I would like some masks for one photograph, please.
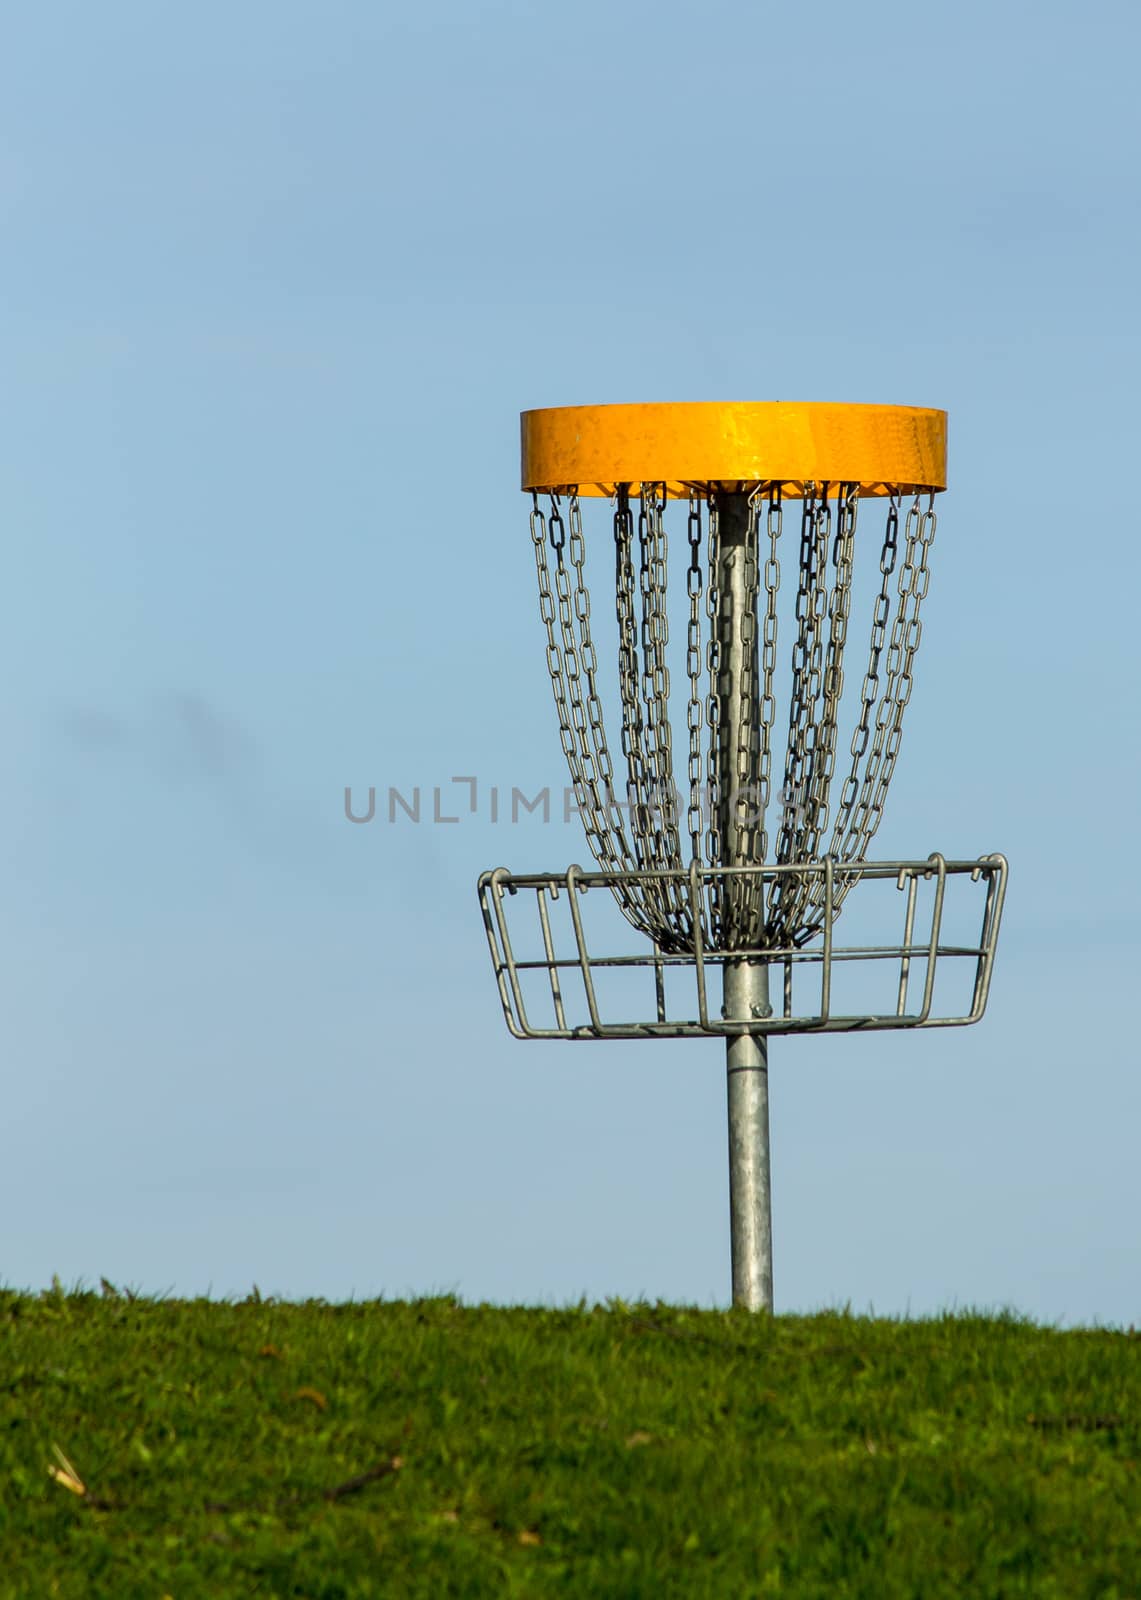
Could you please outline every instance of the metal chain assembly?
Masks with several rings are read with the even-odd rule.
[[[725,877],[716,869],[835,861],[832,906],[838,907],[854,880],[842,866],[861,862],[882,817],[911,693],[936,522],[933,494],[911,492],[900,551],[901,491],[889,492],[869,648],[850,747],[850,764],[833,814],[831,804],[856,554],[859,484],[794,484],[802,503],[788,688],[788,739],[781,759],[782,789],[773,794],[773,737],[778,713],[780,546],[788,485],[766,482],[733,486],[689,484],[684,618],[686,698],[685,784],[679,792],[670,715],[670,631],[666,484],[617,485],[613,504],[614,583],[623,780],[618,794],[599,685],[581,504],[574,488],[551,494],[546,514],[534,494],[531,521],[547,660],[564,754],[588,843],[626,918],[651,937],[662,953],[693,951],[695,938],[713,950],[801,946],[818,934],[824,917],[821,876],[792,872],[762,877]],[[691,864],[707,869],[696,927],[693,901],[681,875]]]

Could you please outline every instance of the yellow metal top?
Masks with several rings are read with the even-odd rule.
[[[858,483],[865,495],[912,489],[943,490],[946,485],[946,412],[927,408],[809,402],[700,402],[560,407],[521,413],[523,490],[559,490],[576,487],[581,495],[609,496],[622,483],[636,493],[642,483],[665,483],[669,495],[686,496],[692,486],[716,485],[729,488],[779,481],[788,495],[800,495],[806,483]]]

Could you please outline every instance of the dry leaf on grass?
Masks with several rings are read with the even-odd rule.
[[[47,1470],[52,1478],[77,1496],[85,1496],[87,1492],[86,1486],[75,1469],[59,1447],[53,1444],[52,1448],[59,1465],[49,1465]]]

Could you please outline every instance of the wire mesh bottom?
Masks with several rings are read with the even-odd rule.
[[[951,862],[937,853],[922,861],[839,864],[830,859],[808,864],[627,873],[587,872],[573,865],[563,874],[514,875],[504,867],[481,875],[479,895],[505,1021],[516,1038],[586,1040],[825,1032],[968,1025],[983,1017],[989,991],[1008,872],[1002,854]],[[712,901],[799,876],[817,888],[822,914],[821,930],[811,944],[718,949],[707,943]],[[622,917],[614,892],[669,880],[688,897],[695,932],[692,951],[666,952]],[[744,963],[764,965],[775,983],[766,1014],[739,1021],[725,1016],[721,1002],[723,968]],[[839,944],[834,937],[840,901],[845,903],[845,928],[855,924],[868,943]]]

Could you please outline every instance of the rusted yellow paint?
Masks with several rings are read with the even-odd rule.
[[[812,402],[697,402],[561,407],[522,412],[522,489],[553,490],[577,486],[579,494],[610,496],[618,484],[628,484],[635,494],[642,483],[665,483],[671,496],[687,495],[693,485],[739,486],[778,481],[795,497],[807,483],[858,483],[865,494],[884,494],[897,489],[942,490],[946,485],[946,412],[928,408]]]

